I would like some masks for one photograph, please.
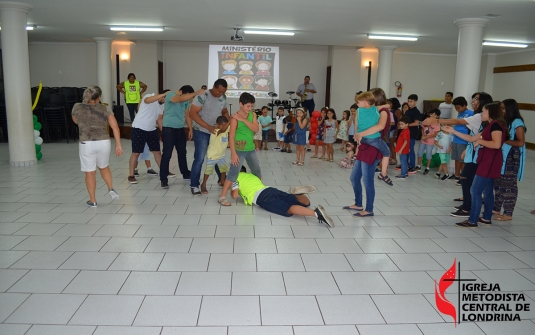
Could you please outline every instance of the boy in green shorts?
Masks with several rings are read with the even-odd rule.
[[[227,172],[229,171],[229,164],[226,162],[225,155],[228,143],[229,131],[230,129],[228,119],[222,115],[216,119],[215,132],[211,134],[209,144],[206,155],[207,159],[204,177],[201,187],[201,194],[208,194],[206,184],[209,176],[214,174],[216,164],[218,166],[221,173],[220,187],[224,184]]]

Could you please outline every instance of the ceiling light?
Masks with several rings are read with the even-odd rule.
[[[156,32],[160,32],[164,30],[164,26],[157,26],[159,27],[153,26],[110,26],[110,30],[115,31],[137,31]]]
[[[26,25],[26,30],[28,31],[32,31],[36,29],[38,27],[34,25],[28,25],[27,27]],[[1,31],[1,26],[0,29]]]
[[[371,39],[393,40],[412,41],[417,41],[419,37],[415,36],[409,36],[389,35],[384,35],[368,34],[368,38]]]
[[[488,46],[494,46],[507,47],[524,48],[528,47],[528,44],[513,43],[505,42],[489,41],[485,41],[484,40],[483,45]]]
[[[252,34],[271,35],[277,35],[292,36],[296,33],[292,31],[274,30],[258,30],[246,29],[242,31],[247,34]]]

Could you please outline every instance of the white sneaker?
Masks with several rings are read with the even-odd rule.
[[[112,200],[114,200],[119,199],[119,195],[118,194],[114,189],[110,189],[109,192],[110,197],[111,195]]]
[[[317,188],[315,186],[311,185],[306,185],[302,186],[290,187],[289,193],[296,195],[305,194],[315,193],[317,190]]]

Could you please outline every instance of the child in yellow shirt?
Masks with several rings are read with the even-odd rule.
[[[228,119],[224,116],[219,116],[216,121],[216,127],[215,132],[211,134],[209,145],[207,151],[207,159],[205,172],[203,181],[201,185],[201,194],[208,194],[206,183],[210,175],[214,174],[216,163],[221,173],[221,185],[223,185],[226,178],[226,174],[229,170],[229,165],[226,160],[225,155],[228,144],[228,137],[230,128]]]

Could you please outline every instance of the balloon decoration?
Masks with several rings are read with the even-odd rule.
[[[319,111],[315,110],[312,114],[310,118],[310,138],[309,142],[311,145],[315,145],[316,141],[316,137],[318,128],[318,118],[321,117],[321,113]]]
[[[41,160],[43,155],[41,151],[43,140],[41,136],[40,135],[40,130],[42,129],[42,125],[38,120],[37,116],[33,115],[34,136],[34,140],[37,160]],[[40,82],[38,90],[36,96],[35,100],[32,106],[32,111],[36,108],[42,89],[42,82]]]
[[[433,155],[432,155],[430,167],[437,167],[441,165],[440,157],[438,153],[437,153]],[[422,158],[422,164],[425,166],[427,166],[427,159],[426,154],[425,152]]]

